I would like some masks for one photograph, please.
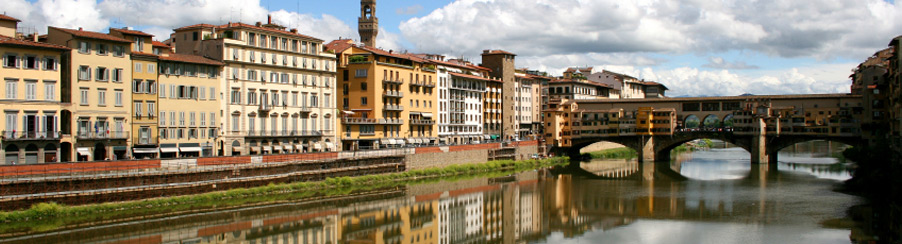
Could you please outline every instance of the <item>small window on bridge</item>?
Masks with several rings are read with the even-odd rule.
[[[720,103],[714,102],[712,103],[703,103],[702,109],[704,110],[702,111],[720,111]]]
[[[740,103],[738,102],[723,102],[722,106],[724,111],[739,110],[741,109]]]

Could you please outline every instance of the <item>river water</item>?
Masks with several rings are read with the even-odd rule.
[[[775,166],[749,164],[749,154],[742,149],[719,145],[712,149],[679,154],[671,164],[638,163],[634,160],[596,160],[575,166],[531,171],[510,175],[456,179],[314,198],[308,200],[200,211],[171,216],[135,216],[127,220],[110,219],[91,223],[57,223],[52,227],[38,226],[0,234],[0,242],[21,243],[435,243],[729,243],[848,243],[865,239],[847,215],[847,210],[863,201],[858,197],[833,191],[844,180],[850,178],[849,171],[833,154],[843,147],[823,141],[794,146],[780,153],[780,163]]]

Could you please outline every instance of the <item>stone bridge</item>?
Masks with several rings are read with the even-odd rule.
[[[870,113],[861,107],[861,96],[842,94],[825,94],[819,95],[753,96],[688,98],[583,100],[565,101],[550,105],[550,109],[545,111],[546,132],[545,139],[553,151],[573,157],[578,155],[581,148],[600,141],[617,143],[638,151],[640,162],[669,162],[671,150],[687,142],[700,139],[720,140],[740,147],[751,153],[751,163],[777,162],[777,151],[794,144],[814,140],[826,140],[857,146],[867,144],[867,139],[863,137],[861,122]],[[704,115],[704,120],[697,119]]]

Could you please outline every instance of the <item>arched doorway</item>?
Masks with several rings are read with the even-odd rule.
[[[44,147],[44,162],[48,163],[52,162],[56,162],[58,161],[57,152],[57,147],[53,144],[49,144]]]
[[[107,153],[106,146],[102,143],[98,143],[94,145],[93,157],[93,161],[97,161],[106,160],[107,158]]]
[[[37,164],[38,162],[38,147],[34,144],[30,144],[26,146],[25,159],[25,163],[28,164]]]
[[[60,153],[59,152],[60,158],[60,162],[69,162],[73,161],[71,157],[72,151],[72,144],[69,142],[62,142],[59,149]]]
[[[231,145],[232,145],[232,154],[233,156],[242,154],[241,153],[241,145],[239,141],[235,140],[234,140]]]
[[[14,145],[8,145],[5,149],[5,156],[4,163],[7,164],[19,164],[19,150],[18,146]]]

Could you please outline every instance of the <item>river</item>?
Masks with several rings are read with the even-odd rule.
[[[127,219],[111,219],[86,223],[69,223],[63,219],[51,225],[24,227],[0,233],[0,242],[23,243],[433,243],[708,243],[847,243],[865,239],[846,214],[850,208],[863,202],[862,198],[833,191],[841,182],[850,177],[849,170],[833,154],[842,150],[842,146],[824,142],[812,142],[792,147],[780,152],[780,163],[773,166],[749,164],[749,154],[741,149],[719,144],[711,149],[679,154],[671,164],[638,163],[634,160],[595,160],[568,167],[530,171],[507,176],[457,178],[341,195],[323,196],[299,201],[226,208],[159,216],[133,216]]]

